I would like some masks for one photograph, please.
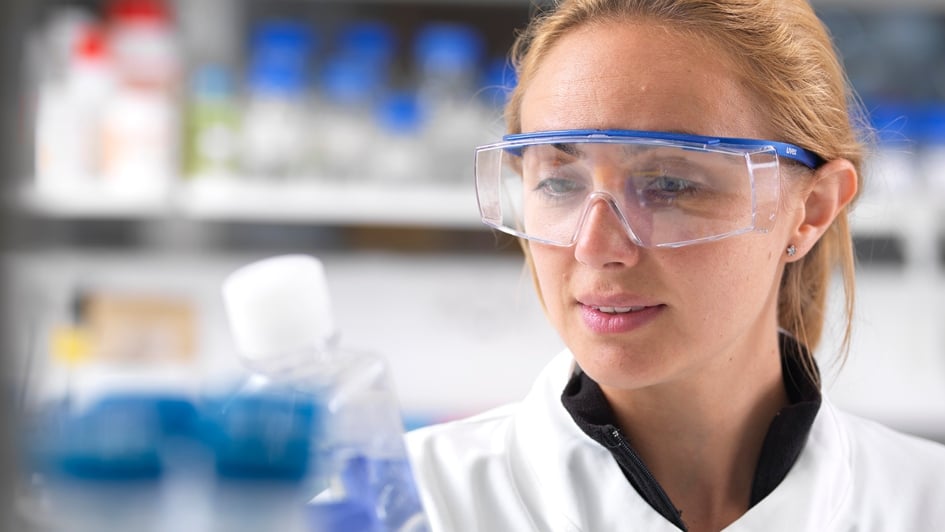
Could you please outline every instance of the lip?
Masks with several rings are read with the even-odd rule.
[[[647,301],[631,297],[610,297],[606,298],[589,298],[578,302],[582,318],[586,327],[595,334],[615,334],[631,332],[644,326],[658,317],[666,309],[666,305]],[[641,310],[615,314],[601,311],[600,307],[624,308],[633,307],[642,307]]]

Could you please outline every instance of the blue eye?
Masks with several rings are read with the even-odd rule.
[[[585,187],[583,183],[571,179],[555,178],[548,178],[540,181],[535,188],[536,191],[542,192],[550,196],[557,197],[562,197],[575,194],[582,191]]]
[[[687,179],[668,176],[653,176],[645,179],[635,187],[640,198],[647,204],[670,204],[677,200],[687,197],[695,196],[702,190],[699,184]]]
[[[686,191],[695,189],[692,182],[684,179],[664,176],[650,182],[650,183],[645,189],[648,190],[671,194],[678,194]]]

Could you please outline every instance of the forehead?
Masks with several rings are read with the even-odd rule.
[[[542,60],[524,92],[521,109],[522,131],[587,128],[592,129],[630,129],[672,131],[716,136],[763,137],[760,117],[752,95],[741,82],[740,72],[728,54],[707,39],[654,24],[626,21],[612,21],[581,26],[564,35]]]
[[[679,146],[662,143],[632,142],[558,142],[554,143],[544,143],[527,146],[521,152],[522,157],[552,157],[580,159],[619,160],[641,156],[669,158],[692,158],[715,152],[683,148]]]
[[[635,168],[672,166],[678,169],[725,169],[729,171],[747,166],[744,155],[713,150],[700,150],[675,146],[640,143],[613,143],[577,142],[568,143],[541,144],[528,147],[521,152],[521,160],[526,168],[537,168],[550,165],[556,167],[565,165],[592,168],[610,167],[620,170]]]

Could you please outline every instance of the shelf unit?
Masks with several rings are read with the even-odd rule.
[[[175,219],[194,221],[226,221],[256,223],[358,226],[417,226],[432,229],[481,229],[471,175],[465,182],[384,184],[363,180],[344,183],[322,179],[297,179],[277,182],[249,177],[231,180],[193,180],[175,179],[165,193],[148,197],[128,195],[99,185],[91,185],[77,189],[48,192],[34,187],[31,179],[25,180],[13,199],[14,209],[28,216],[58,220],[84,219],[141,221]],[[910,235],[923,229],[941,239],[945,202],[919,193],[896,199],[888,205],[859,204],[852,219],[855,232],[862,235]],[[448,10],[474,10],[479,17],[492,6],[511,14],[510,8],[517,13],[550,4],[551,0],[447,0],[368,0],[353,2],[333,0],[285,0],[277,4],[290,4],[299,10],[324,6],[320,17],[338,11],[349,17],[360,9],[373,13],[387,12],[393,14],[395,7],[439,6],[438,13]],[[945,11],[945,0],[906,0],[893,4],[879,0],[811,0],[815,8],[840,8],[874,13],[883,10],[921,10],[935,16]],[[242,0],[242,8],[270,6],[256,0]],[[509,34],[516,24],[509,20]]]

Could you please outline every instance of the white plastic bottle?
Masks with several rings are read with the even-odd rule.
[[[101,123],[103,111],[112,94],[114,83],[114,69],[106,50],[103,30],[90,23],[77,30],[62,80],[47,80],[40,88],[37,100],[36,145],[36,175],[37,187],[41,192],[68,196],[72,194],[89,192],[89,188],[100,176],[100,144],[102,133]]]
[[[427,531],[427,523],[412,476],[403,439],[403,426],[385,360],[373,354],[341,349],[332,315],[323,266],[316,258],[303,255],[288,255],[263,260],[243,267],[229,276],[223,284],[223,296],[232,332],[241,358],[247,367],[275,389],[290,389],[316,397],[323,408],[322,430],[313,433],[315,458],[310,466],[318,492],[309,508],[310,523],[315,530],[338,530],[339,523],[357,519],[371,530],[414,532]]]
[[[175,181],[179,170],[179,140],[180,136],[179,99],[181,72],[181,58],[170,4],[163,0],[112,0],[109,6],[108,20],[110,48],[117,66],[118,81],[115,93],[104,111],[103,126],[103,175],[108,191],[114,195],[148,200],[160,198]]]

